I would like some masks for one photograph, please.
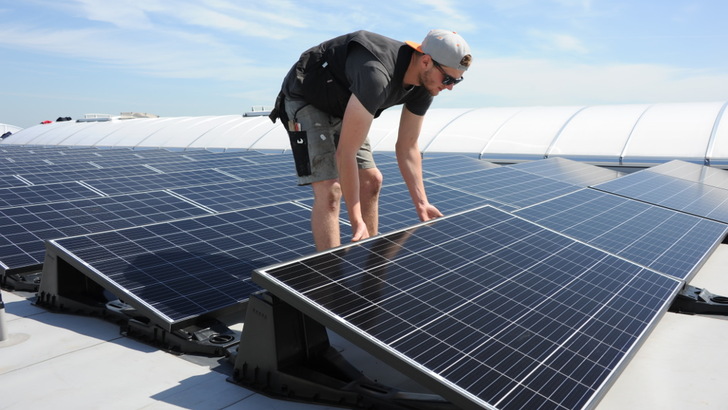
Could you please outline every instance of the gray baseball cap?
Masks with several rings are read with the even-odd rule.
[[[406,41],[405,43],[417,50],[432,57],[437,63],[463,71],[467,70],[471,64],[472,58],[470,54],[470,47],[460,35],[450,30],[432,29],[426,36],[421,44],[410,41]]]

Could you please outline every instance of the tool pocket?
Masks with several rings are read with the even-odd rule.
[[[288,131],[289,138],[292,151],[294,157],[295,165],[298,176],[302,177],[311,175],[311,169],[308,146],[307,131]]]

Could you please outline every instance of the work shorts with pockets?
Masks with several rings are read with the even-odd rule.
[[[341,130],[342,120],[322,111],[303,101],[293,100],[286,97],[284,104],[289,123],[284,124],[288,132],[297,172],[299,185],[307,185],[315,182],[339,178],[338,174],[335,155]],[[357,153],[357,162],[359,169],[364,169],[376,167],[368,137]]]

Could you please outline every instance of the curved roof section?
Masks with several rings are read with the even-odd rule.
[[[2,135],[8,132],[14,133],[22,129],[19,127],[8,124],[0,123],[0,135]]]
[[[492,107],[469,109],[431,109],[425,120],[419,142],[424,155],[442,153],[462,153],[497,162],[515,162],[557,156],[603,165],[622,166],[643,166],[675,159],[728,167],[728,101],[719,102],[539,107]],[[3,144],[62,145],[107,147],[232,150],[285,151],[289,149],[287,136],[281,124],[274,124],[265,116],[248,117],[237,115],[220,116],[143,118],[92,123],[66,122],[38,125],[20,130],[4,140]],[[392,109],[384,112],[373,124],[370,133],[370,140],[374,151],[394,151],[396,141],[400,110]]]

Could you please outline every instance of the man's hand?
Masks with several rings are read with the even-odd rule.
[[[369,234],[367,224],[363,222],[356,224],[352,224],[352,229],[353,233],[352,238],[352,242],[356,242],[364,239],[369,238]]]
[[[417,209],[418,216],[421,221],[427,221],[444,216],[433,204],[428,204],[423,207]]]

